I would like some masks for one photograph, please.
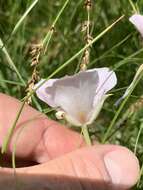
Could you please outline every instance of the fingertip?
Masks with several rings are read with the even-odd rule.
[[[136,184],[137,181],[139,177],[139,172],[140,168],[139,166],[139,162],[137,158],[129,149],[122,147],[119,146],[118,148],[116,145],[116,150],[114,150],[105,154],[104,158],[105,166],[109,175],[111,178],[113,184],[116,185],[121,185],[124,187],[129,188]]]
[[[139,170],[140,172],[139,162],[137,158],[130,150],[126,148],[121,146],[111,145],[97,145],[97,144],[91,147],[86,147],[75,152],[72,153],[70,157],[72,157],[72,163],[74,163],[76,170],[81,171],[77,173],[83,177],[85,177],[87,172],[91,179],[97,180],[102,182],[103,186],[105,186],[107,190],[108,189],[128,189],[135,185],[136,184],[138,179],[139,179]],[[86,172],[84,173],[82,172],[84,167]]]

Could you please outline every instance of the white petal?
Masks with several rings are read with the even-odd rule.
[[[43,84],[42,84],[45,80],[46,79],[41,79],[34,87],[35,90],[38,86],[40,86],[36,91],[36,93],[39,99],[40,99],[52,107],[57,107],[57,106],[54,101],[53,97],[54,95],[54,89],[52,89],[52,87],[55,81],[59,80],[57,79],[51,79],[47,81]]]
[[[93,107],[90,113],[89,114],[89,119],[88,124],[91,124],[92,123],[94,119],[96,119],[102,107],[105,100],[108,96],[111,96],[109,95],[105,95],[108,91],[112,89],[117,83],[117,79],[116,75],[114,71],[109,70],[109,68],[105,68],[107,67],[103,68],[99,68],[95,69],[98,73],[99,81],[98,86],[96,92],[96,96],[94,98]]]
[[[56,108],[57,109],[65,112],[65,118],[74,125],[79,126],[83,125],[84,124],[89,124],[97,116],[102,106],[105,99],[105,93],[115,86],[117,82],[116,76],[114,72],[109,70],[108,68],[103,68],[99,69],[93,69],[86,71],[84,71],[72,76],[67,76],[63,78],[59,79],[52,79],[44,83],[36,92],[39,98],[51,106]],[[45,80],[41,80],[36,86],[36,87],[44,81]]]
[[[100,93],[100,91],[104,91],[105,93],[112,89],[117,83],[117,78],[115,72],[110,70],[111,69],[104,67],[106,68],[99,68],[94,70],[96,70],[98,74],[99,80],[97,91],[97,93],[101,94]],[[102,92],[101,93],[102,95]]]
[[[143,37],[143,16],[139,14],[135,14],[129,18],[129,20],[137,29],[141,34]]]
[[[88,119],[87,125],[91,124],[97,117],[98,115],[99,114],[104,102],[108,96],[111,96],[109,95],[105,95],[101,97],[98,101],[99,102],[95,102],[98,103],[94,105],[94,109],[92,111],[89,116],[89,121]]]
[[[95,71],[93,72],[81,72],[75,76],[73,77],[69,77],[65,79],[58,81],[57,80],[56,86],[55,99],[55,103],[67,113],[67,119],[72,121],[76,120],[76,126],[78,122],[79,124],[77,125],[81,125],[87,122],[87,118],[88,114],[91,110],[93,106],[94,97],[96,93],[97,83],[98,85],[98,79],[97,72]]]

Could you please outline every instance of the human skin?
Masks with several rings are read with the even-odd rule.
[[[12,137],[6,154],[3,160],[3,163],[1,162],[4,166],[0,168],[0,189],[7,190],[15,190],[16,188],[22,190],[90,190],[115,190],[130,189],[137,181],[139,174],[139,164],[137,159],[131,151],[124,147],[113,145],[101,145],[97,143],[92,146],[86,146],[83,140],[79,134],[65,127],[54,121],[49,120],[47,117],[29,106],[25,106],[17,124],[17,126]],[[7,131],[11,126],[21,105],[19,101],[9,96],[0,93],[0,147],[5,137],[6,137]],[[13,169],[7,166],[6,160],[8,161],[11,156],[15,141],[16,143],[16,152],[17,162],[16,175],[14,175]]]

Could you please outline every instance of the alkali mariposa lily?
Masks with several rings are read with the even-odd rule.
[[[98,68],[89,70],[82,71],[72,76],[66,76],[62,78],[58,79],[49,79],[47,82],[44,78],[36,84],[34,88],[37,88],[36,93],[39,99],[40,99],[56,110],[57,110],[57,115],[56,113],[57,118],[65,118],[69,122],[75,126],[82,126],[80,127],[86,126],[90,124],[95,120],[99,113],[102,107],[105,100],[109,95],[106,93],[110,90],[116,85],[117,79],[115,73],[107,68]]]

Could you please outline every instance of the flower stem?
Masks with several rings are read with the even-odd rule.
[[[133,0],[129,0],[129,2],[134,12],[134,13],[138,13],[137,9],[136,8],[136,7],[132,1]]]
[[[88,130],[87,125],[83,125],[82,129],[82,133],[87,144],[88,145],[92,145],[91,141]]]

